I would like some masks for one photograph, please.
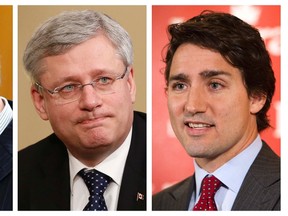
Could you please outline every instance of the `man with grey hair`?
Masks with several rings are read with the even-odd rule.
[[[132,110],[135,99],[136,87],[133,75],[133,52],[131,40],[127,32],[115,21],[106,15],[93,11],[85,11],[71,11],[62,13],[50,19],[40,26],[27,45],[23,59],[26,70],[32,81],[31,90],[32,99],[36,110],[43,120],[49,120],[54,133],[39,142],[24,149],[19,152],[19,187],[18,206],[19,210],[140,210],[146,210],[146,114]]]

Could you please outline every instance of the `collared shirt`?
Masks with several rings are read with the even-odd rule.
[[[0,113],[0,136],[2,133],[11,121],[13,117],[13,112],[9,104],[8,103],[7,99],[3,98],[5,97],[0,97],[0,98],[3,102],[4,103],[4,107],[2,111]]]
[[[258,135],[251,145],[250,145],[239,154],[237,155],[222,166],[212,173],[209,173],[202,169],[198,166],[195,160],[194,161],[195,172],[196,188],[196,193],[193,191],[188,210],[192,210],[194,206],[197,202],[200,197],[201,193],[201,185],[203,178],[207,175],[213,175],[221,181],[224,185],[216,192],[215,197],[215,201],[218,209],[223,211],[232,209],[233,204],[242,184],[247,173],[250,167],[257,156],[262,147],[262,142],[260,136]]]
[[[109,211],[113,210],[117,210],[117,207],[120,189],[122,179],[126,160],[130,146],[132,133],[132,127],[129,133],[122,145],[95,167],[88,167],[83,164],[78,160],[68,151],[69,156],[70,176],[71,200],[71,210],[78,210],[82,211],[88,202],[89,192],[87,187],[83,180],[77,173],[84,168],[92,169],[96,169],[112,178],[112,182],[110,183],[105,191],[104,196],[107,207]]]

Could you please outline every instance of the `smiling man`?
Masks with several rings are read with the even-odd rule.
[[[132,110],[135,101],[136,87],[134,79],[132,42],[127,32],[115,21],[106,15],[93,11],[86,10],[65,12],[48,20],[36,31],[26,47],[24,58],[24,65],[32,81],[31,92],[34,105],[40,117],[44,120],[49,120],[54,133],[35,144],[19,152],[19,210],[146,210],[146,114]]]
[[[274,92],[275,86],[275,80],[268,53],[257,29],[252,27],[236,17],[225,13],[205,12],[183,23],[169,25],[168,30],[171,36],[165,60],[166,64],[165,75],[169,115],[174,132],[188,154],[194,158],[195,171],[194,175],[171,187],[153,196],[153,210],[280,210],[280,159],[260,137],[259,132],[270,126],[267,115]]]

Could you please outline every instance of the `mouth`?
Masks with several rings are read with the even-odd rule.
[[[195,122],[187,121],[184,123],[186,127],[186,131],[189,136],[196,137],[201,137],[210,133],[212,128],[215,127],[215,124],[204,122],[199,122],[193,121]]]
[[[216,125],[204,123],[196,123],[188,122],[190,123],[186,123],[184,124],[190,128],[197,129],[201,129],[210,128]]]
[[[106,119],[107,119],[111,116],[107,115],[100,115],[96,116],[85,117],[78,119],[77,123],[83,125],[95,124],[100,123]]]
[[[98,119],[95,118],[93,119],[87,119],[80,122],[82,124],[89,124],[95,122],[97,122],[103,119],[104,118],[96,118]]]

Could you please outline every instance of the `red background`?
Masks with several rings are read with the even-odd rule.
[[[211,10],[215,11],[228,12],[244,20],[259,29],[262,37],[270,54],[276,79],[276,91],[269,112],[271,128],[264,131],[261,135],[262,139],[266,141],[277,154],[280,155],[280,6],[153,6],[152,9],[152,64],[153,69],[152,82],[152,90],[153,94],[152,105],[152,110],[153,114],[152,119],[152,164],[153,168],[152,175],[152,181],[153,194],[170,185],[175,183],[193,174],[193,162],[192,158],[188,156],[183,148],[176,138],[170,125],[166,98],[164,91],[165,83],[163,73],[165,65],[162,61],[162,56],[164,56],[163,48],[168,42],[166,29],[169,24],[177,22],[181,22],[201,13],[204,10]]]

